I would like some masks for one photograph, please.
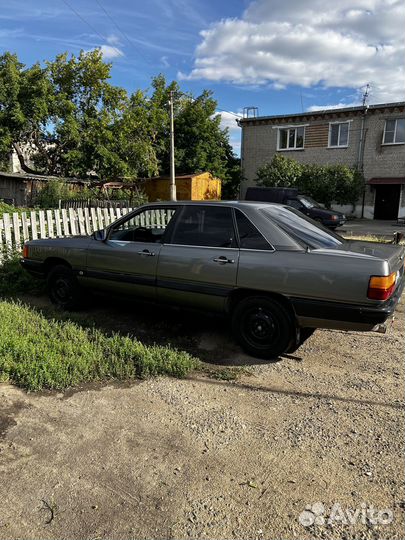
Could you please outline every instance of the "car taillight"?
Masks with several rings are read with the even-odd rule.
[[[29,251],[28,246],[26,243],[23,248],[23,258],[25,259],[29,258]]]
[[[367,296],[371,299],[382,300],[386,300],[391,297],[395,289],[397,274],[398,273],[394,272],[388,276],[371,276],[370,278]]]

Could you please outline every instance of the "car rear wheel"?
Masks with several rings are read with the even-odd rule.
[[[296,328],[293,318],[286,307],[279,301],[265,297],[256,296],[254,297],[248,297],[240,301],[236,306],[233,312],[232,319],[232,329],[235,337],[245,351],[249,354],[258,358],[271,359],[276,358],[286,352],[293,342],[296,334]]]
[[[47,289],[49,297],[52,303],[58,307],[65,310],[74,310],[81,306],[81,289],[76,277],[73,272],[69,267],[62,265],[57,265],[50,270],[47,279]]]

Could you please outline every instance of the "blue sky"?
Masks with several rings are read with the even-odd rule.
[[[0,51],[10,50],[17,53],[21,61],[28,65],[51,58],[65,50],[77,54],[81,51],[101,47],[105,58],[113,63],[112,82],[133,91],[138,88],[147,88],[153,75],[164,73],[168,80],[177,79],[183,88],[197,94],[206,88],[213,90],[219,108],[240,115],[244,106],[258,106],[260,115],[282,114],[314,109],[359,104],[365,84],[371,84],[370,103],[405,100],[404,58],[405,54],[405,3],[401,0],[257,0],[1,0],[0,21]],[[231,127],[231,138],[237,152],[240,135],[232,114],[223,112],[223,125]]]

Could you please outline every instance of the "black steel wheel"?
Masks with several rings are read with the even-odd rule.
[[[62,265],[57,265],[52,268],[49,273],[47,279],[47,289],[49,297],[52,303],[58,307],[65,310],[74,310],[81,306],[81,290],[75,275],[69,267]]]
[[[288,350],[294,340],[296,333],[296,328],[294,320],[288,309],[280,302],[271,298],[256,296],[258,297],[248,297],[240,301],[235,307],[232,318],[232,327],[235,337],[247,353],[253,356],[261,358],[270,359],[276,358]]]

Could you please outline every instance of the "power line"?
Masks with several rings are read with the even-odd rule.
[[[135,49],[138,54],[139,52],[140,51],[136,48],[134,43],[120,27],[118,24],[105,8],[101,3],[99,0],[95,0],[97,4],[102,10],[106,16],[112,23],[118,31],[129,44],[131,46]]]
[[[95,33],[105,42],[108,43],[108,42],[107,38],[103,35],[90,23],[75,9],[73,7],[70,3],[67,2],[67,0],[62,0],[62,1],[75,15]],[[112,45],[110,46],[117,52],[118,56],[122,56],[123,53],[119,49]]]

